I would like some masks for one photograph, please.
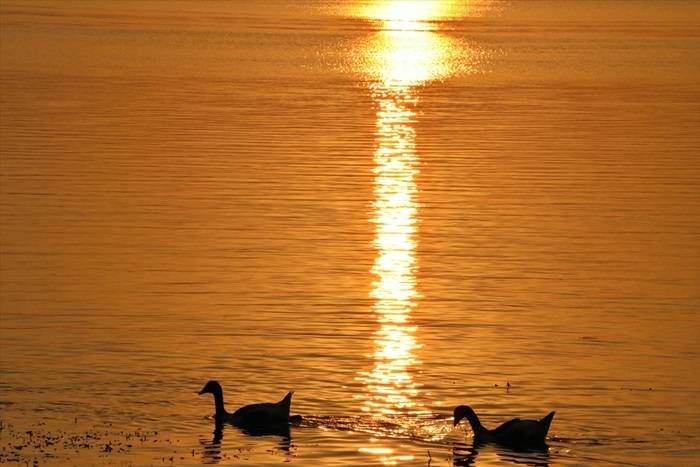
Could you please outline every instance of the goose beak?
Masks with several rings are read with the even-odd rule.
[[[199,391],[200,392],[194,391],[199,395],[201,395],[205,393],[205,390],[203,389]]]

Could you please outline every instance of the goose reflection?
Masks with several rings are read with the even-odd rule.
[[[488,458],[482,458],[482,461],[488,464],[494,459],[493,455],[495,452],[498,463],[509,463],[537,467],[547,467],[550,465],[549,460],[549,452],[545,449],[540,449],[525,451],[518,451],[499,446],[468,445],[460,442],[453,445],[452,454],[452,462],[454,466],[463,467],[477,465],[477,459],[481,453]]]
[[[222,459],[221,448],[222,450],[223,428],[223,423],[217,421],[215,423],[215,427],[211,441],[204,439],[200,439],[200,444],[202,447],[202,459],[204,464],[214,464],[219,463]]]
[[[473,446],[468,446],[462,443],[455,443],[452,450],[452,455],[453,465],[456,466],[463,467],[475,465],[479,452],[477,448]]]
[[[241,428],[226,424],[219,421],[215,421],[215,426],[211,440],[207,439],[200,439],[201,451],[203,463],[212,464],[218,463],[223,459],[222,450],[222,443],[224,436],[224,431],[227,426],[238,431],[244,435],[257,437],[260,436],[274,436],[279,437],[277,444],[277,448],[286,455],[290,455],[291,445],[291,437],[290,430],[288,425],[273,426],[257,426]]]
[[[416,255],[419,212],[418,188],[419,160],[416,148],[416,106],[418,102],[417,88],[425,82],[447,76],[452,71],[450,58],[459,46],[436,31],[435,21],[443,15],[447,2],[395,2],[375,2],[364,12],[370,20],[380,25],[380,29],[365,46],[362,52],[365,72],[369,77],[376,110],[373,213],[375,258],[371,271],[375,278],[371,291],[372,309],[379,326],[374,335],[373,368],[359,377],[366,386],[364,410],[372,415],[379,416],[428,414],[417,398],[421,386],[413,379],[419,365],[415,352],[419,347],[416,337],[417,328],[410,317],[419,297],[416,276],[418,266]]]

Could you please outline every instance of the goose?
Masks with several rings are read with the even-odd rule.
[[[511,447],[523,449],[528,449],[541,448],[546,446],[545,441],[546,436],[555,413],[554,410],[540,420],[523,420],[516,418],[506,422],[492,430],[487,429],[481,424],[477,415],[469,406],[461,405],[454,408],[454,427],[464,418],[468,419],[474,433],[474,440],[475,444],[489,443],[495,443]]]
[[[293,391],[290,391],[281,401],[274,403],[257,403],[244,406],[232,413],[227,412],[224,407],[223,390],[218,381],[211,380],[199,391],[199,395],[209,393],[213,394],[215,406],[215,419],[217,423],[229,423],[236,426],[243,427],[288,424],[290,420],[289,413]],[[293,421],[301,417],[292,417]]]

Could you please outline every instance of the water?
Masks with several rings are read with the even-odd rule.
[[[155,464],[237,463],[243,465],[498,465],[511,462],[533,465],[692,465],[700,454],[699,353],[700,257],[700,8],[694,2],[215,2],[7,2],[1,4],[1,216],[0,455],[3,462]],[[212,377],[222,382],[229,407],[281,398],[290,387],[296,390],[292,411],[306,417],[286,435],[252,436],[230,426],[214,434],[211,398],[194,394]],[[467,427],[452,429],[451,410],[457,404],[471,404],[489,427],[513,417],[540,417],[556,409],[547,452],[519,453],[494,446],[474,448]]]

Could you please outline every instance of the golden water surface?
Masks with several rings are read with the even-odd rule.
[[[106,2],[5,0],[0,7],[0,462],[177,464],[306,465],[694,465],[700,455],[699,393],[700,349],[700,7],[693,2],[421,1]],[[305,418],[288,432],[257,436],[230,426],[214,431],[211,398],[195,394],[209,378],[221,381],[229,409],[251,402],[278,400],[289,389],[296,390],[292,410]],[[490,428],[514,416],[536,418],[556,409],[546,452],[521,453],[495,446],[474,447],[468,427],[452,428],[451,411],[456,404],[469,404]]]

